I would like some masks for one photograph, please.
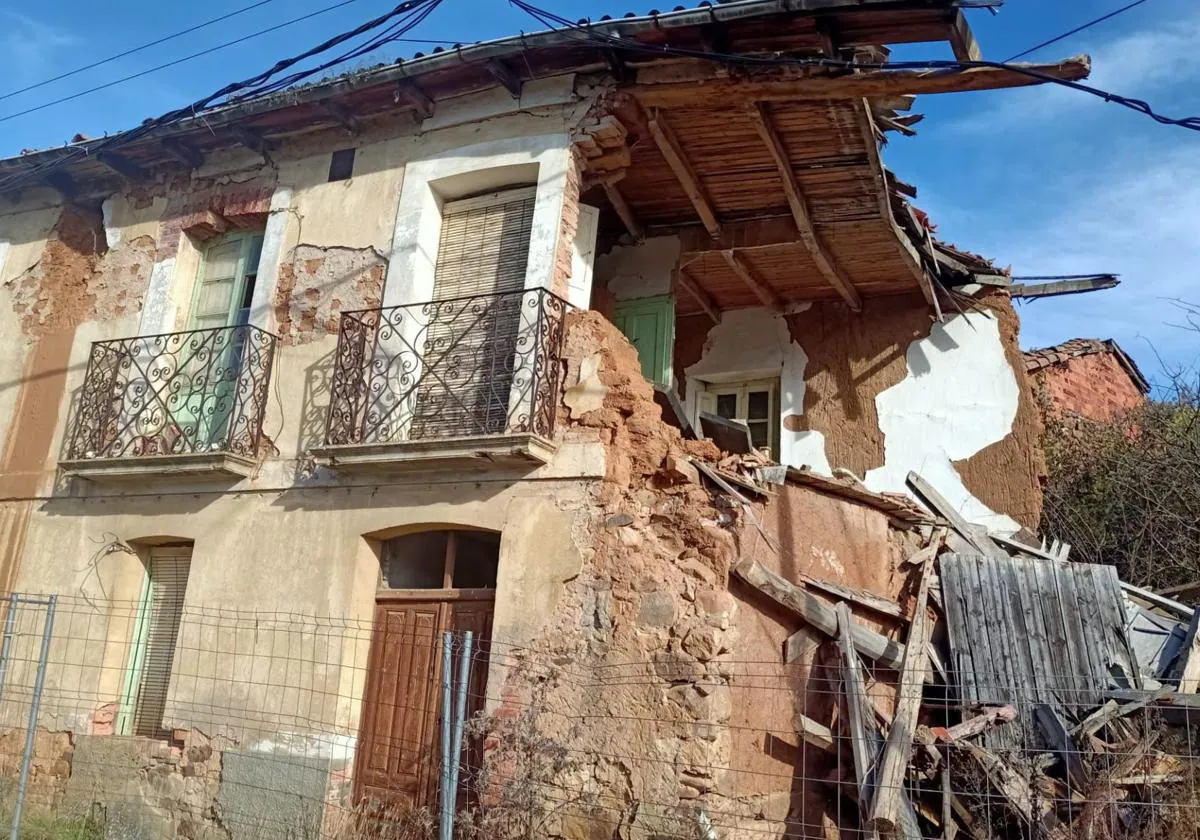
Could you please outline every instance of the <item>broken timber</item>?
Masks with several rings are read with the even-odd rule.
[[[716,80],[704,82],[669,83],[633,86],[632,92],[644,106],[660,108],[693,108],[726,107],[732,102],[786,101],[857,99],[909,94],[945,93],[996,89],[1036,85],[1053,80],[1080,81],[1090,75],[1091,61],[1088,56],[1078,56],[1051,64],[1016,64],[1010,68],[984,67],[908,71],[879,69],[850,74],[767,80]]]
[[[868,726],[874,728],[874,714],[866,708],[869,704],[861,668],[853,637],[854,622],[845,603],[839,603],[835,612],[835,621],[839,643],[843,659],[843,684],[860,807],[865,817],[870,811],[874,796],[874,783],[875,751],[867,730]]]
[[[934,558],[931,554],[921,567],[921,580],[918,591],[914,614],[907,640],[895,713],[881,760],[877,784],[877,794],[870,812],[869,824],[881,832],[905,837],[905,840],[919,840],[919,834],[914,838],[903,832],[900,817],[907,768],[912,751],[913,736],[923,696],[922,683],[928,667],[928,650],[932,632],[932,623],[929,619],[927,606],[930,587],[934,574]]]
[[[792,584],[754,560],[745,560],[738,564],[734,571],[738,577],[769,598],[797,615],[806,622],[831,638],[838,636],[837,611],[832,605]],[[903,663],[903,646],[853,621],[851,631],[855,649],[864,656],[890,668],[900,668]]]

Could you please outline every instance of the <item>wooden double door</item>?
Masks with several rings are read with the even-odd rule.
[[[438,799],[442,700],[442,640],[444,631],[473,631],[476,642],[468,683],[467,719],[484,708],[489,644],[494,608],[494,590],[442,589],[409,594],[380,592],[377,598],[355,778],[356,800],[374,810],[401,812],[435,805]],[[465,765],[460,773],[459,802],[472,795],[471,783],[481,750],[469,743],[464,751]],[[456,649],[451,680],[458,667],[460,652]]]

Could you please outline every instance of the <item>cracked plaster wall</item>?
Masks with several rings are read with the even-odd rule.
[[[678,319],[676,365],[685,375],[685,400],[690,416],[696,416],[698,391],[702,384],[780,377],[780,461],[828,475],[836,468],[850,469],[876,491],[908,492],[905,478],[911,469],[921,473],[972,521],[1010,532],[1025,524],[1035,527],[1040,504],[1037,436],[1027,433],[1033,410],[1026,402],[1023,374],[1013,369],[1017,327],[1004,321],[1012,307],[1005,302],[992,311],[950,316],[944,325],[931,325],[923,301],[887,298],[868,302],[861,316],[848,314],[840,304],[821,303],[795,314],[780,316],[761,308],[726,311],[716,326],[701,316]],[[987,474],[973,465],[981,458],[1002,459],[1010,467]]]

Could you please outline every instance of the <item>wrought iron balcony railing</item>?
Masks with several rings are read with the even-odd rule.
[[[67,460],[119,459],[144,456],[228,453],[254,458],[258,453],[277,338],[251,325],[237,326],[131,338],[94,343],[67,450]]]
[[[344,313],[341,320],[326,432],[327,445],[383,444],[414,440],[525,433],[551,437],[561,384],[559,363],[567,302],[544,289],[517,292],[470,296],[388,308]]]

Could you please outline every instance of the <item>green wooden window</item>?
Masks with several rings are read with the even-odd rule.
[[[648,380],[667,386],[673,383],[674,298],[670,295],[619,301],[614,310],[614,323],[629,340],[638,352],[643,374]]]
[[[225,236],[206,248],[192,303],[189,320],[189,329],[201,329],[225,327],[247,322],[264,239],[262,233],[245,232]]]

